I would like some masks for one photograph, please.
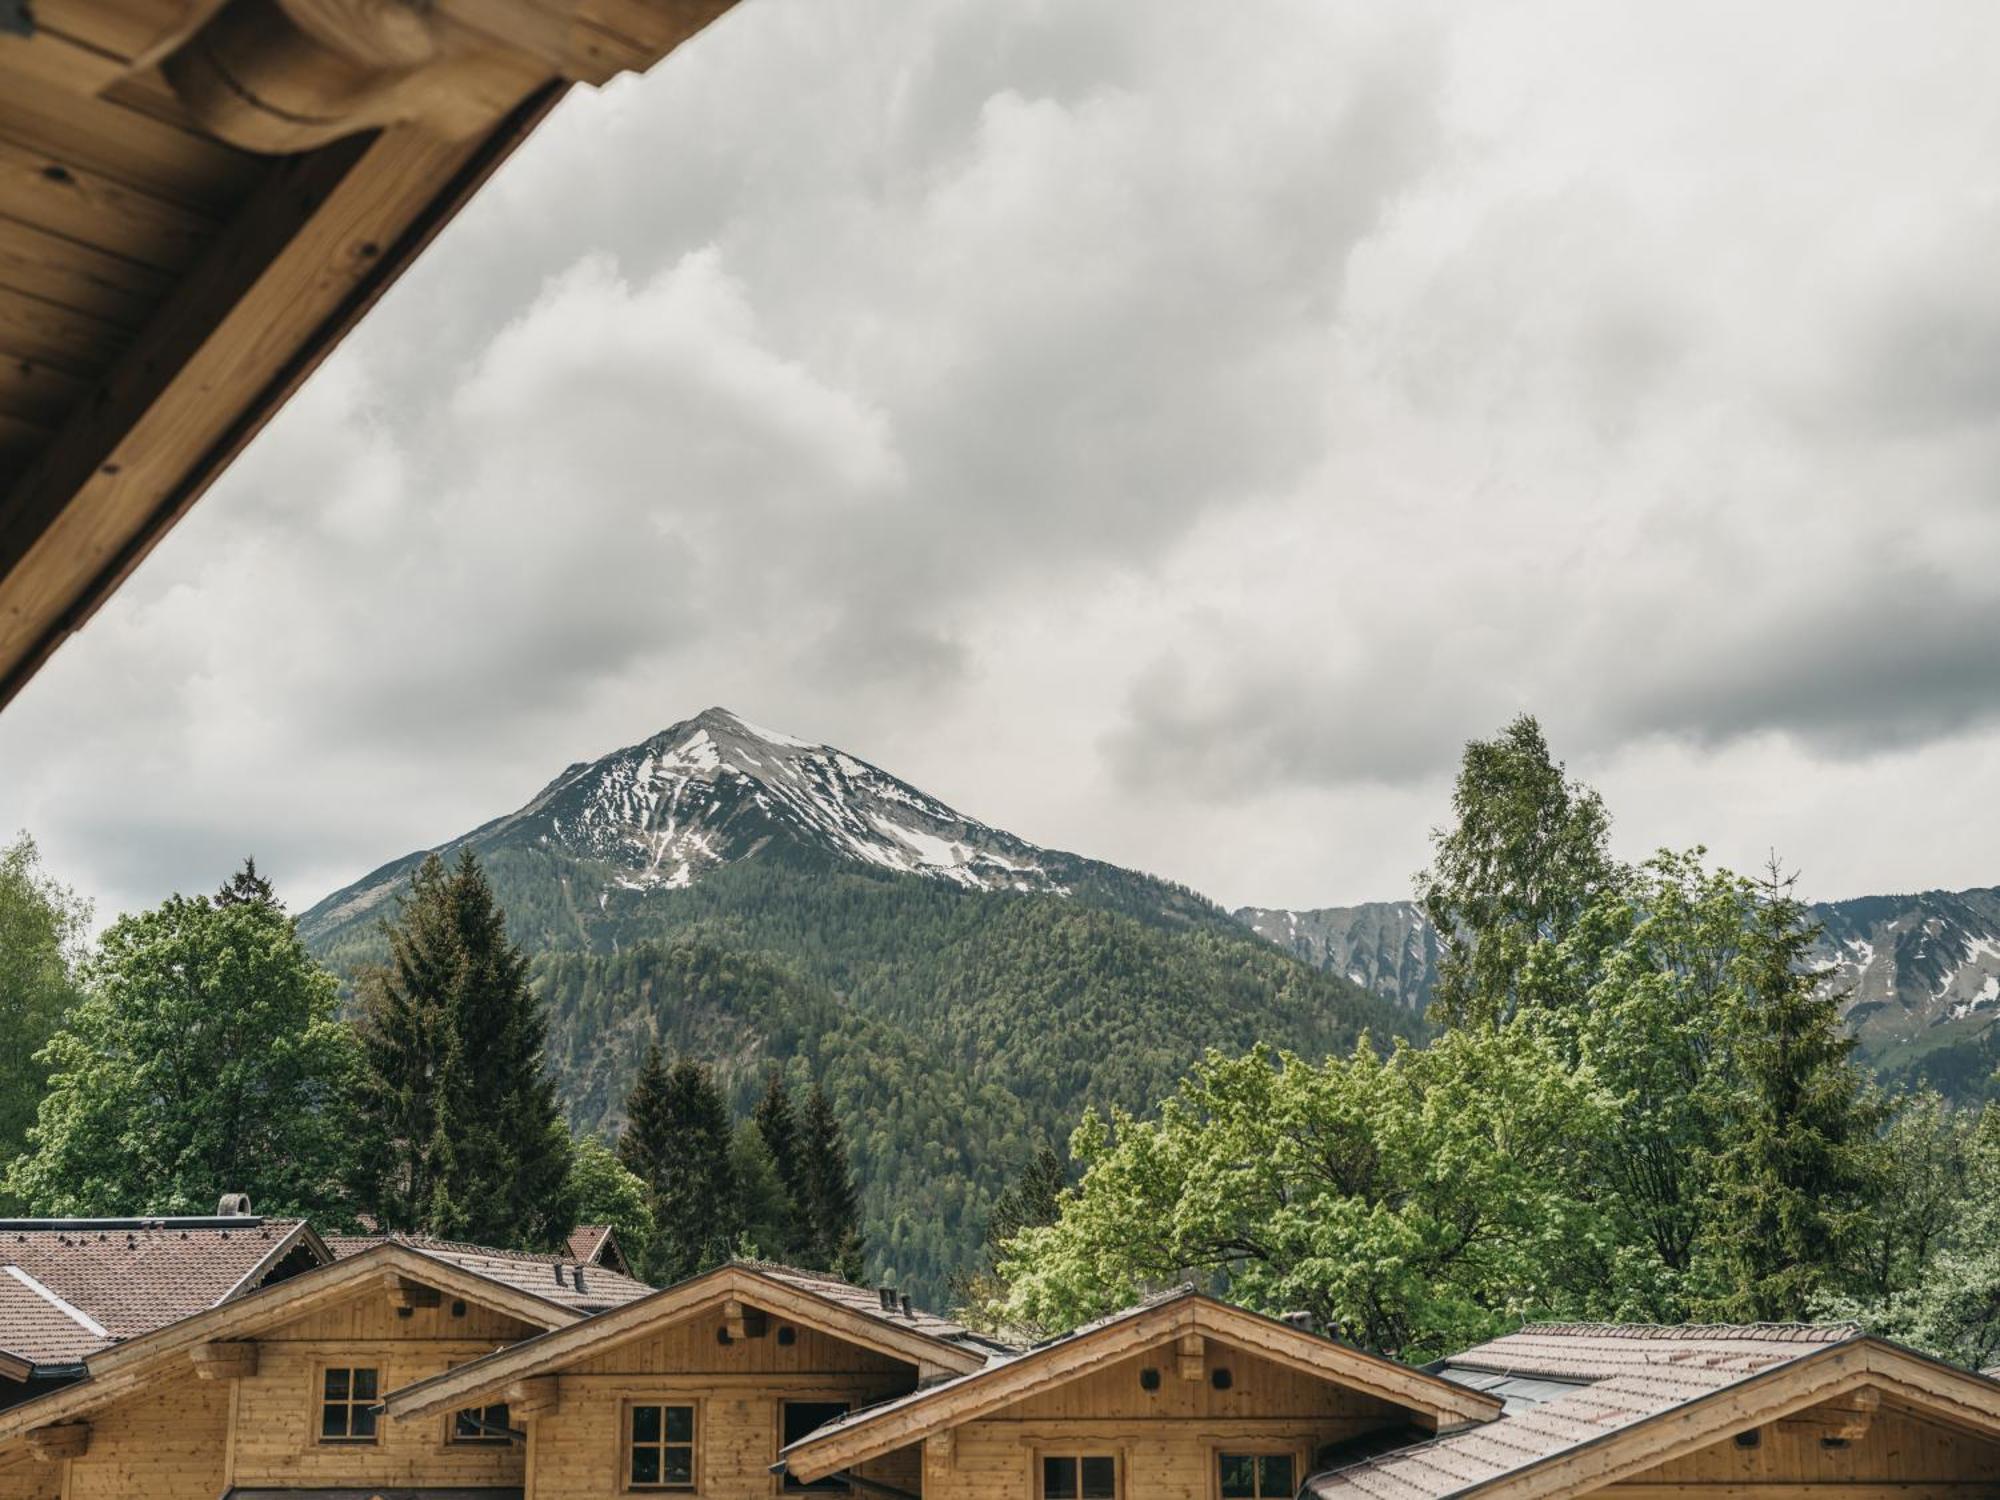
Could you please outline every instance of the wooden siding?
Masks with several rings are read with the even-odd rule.
[[[926,1500],[1036,1500],[1041,1454],[1111,1454],[1119,1458],[1121,1500],[1216,1500],[1216,1463],[1219,1452],[1292,1453],[1301,1478],[1322,1447],[1364,1432],[1409,1421],[1409,1414],[1388,1403],[1211,1341],[1200,1380],[1182,1379],[1174,1340],[1167,1341],[958,1428],[927,1451],[923,1490]],[[1149,1367],[1159,1373],[1158,1388],[1147,1391],[1140,1376]],[[1215,1388],[1213,1371],[1229,1370],[1229,1389]]]
[[[529,1500],[582,1500],[624,1494],[624,1412],[634,1402],[682,1403],[697,1406],[697,1491],[706,1500],[767,1500],[780,1492],[780,1482],[770,1471],[780,1445],[783,1401],[841,1401],[857,1407],[908,1391],[916,1384],[915,1367],[810,1328],[770,1317],[763,1336],[721,1344],[722,1314],[713,1310],[581,1361],[560,1373],[558,1409],[533,1421],[528,1456]],[[913,1492],[921,1481],[918,1450],[911,1448],[862,1467],[862,1475]],[[787,1327],[795,1340],[787,1346],[778,1339]]]
[[[436,1307],[413,1309],[408,1317],[398,1317],[383,1291],[372,1287],[368,1294],[295,1320],[259,1336],[258,1374],[238,1381],[232,1483],[268,1486],[327,1485],[520,1484],[523,1461],[521,1445],[451,1445],[446,1442],[449,1418],[403,1423],[381,1419],[375,1444],[322,1445],[316,1442],[321,1372],[328,1364],[378,1368],[381,1393],[479,1357],[540,1330],[475,1303],[465,1303],[463,1316],[453,1316],[454,1300],[447,1294]]]
[[[37,1461],[24,1450],[18,1447],[14,1453],[0,1457],[0,1495],[10,1500],[61,1500],[62,1465]]]
[[[191,1364],[184,1377],[158,1386],[93,1415],[88,1453],[55,1466],[69,1470],[61,1496],[66,1500],[212,1500],[224,1490],[229,1439],[229,1384],[196,1379]]]
[[[1756,1447],[1739,1447],[1733,1437],[1660,1465],[1632,1479],[1595,1492],[1605,1500],[1668,1500],[1672,1497],[1704,1497],[1708,1500],[1778,1499],[1808,1484],[1816,1497],[1901,1495],[1907,1500],[1959,1486],[1984,1495],[2000,1491],[2000,1443],[1885,1403],[1862,1437],[1831,1446],[1805,1422],[1778,1422],[1758,1428]]]

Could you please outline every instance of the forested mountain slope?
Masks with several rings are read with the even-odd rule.
[[[863,1192],[871,1270],[933,1297],[976,1247],[991,1198],[1042,1138],[1061,1139],[1087,1105],[1152,1109],[1207,1046],[1239,1051],[1260,1040],[1315,1056],[1349,1047],[1362,1030],[1408,1034],[1421,1023],[1358,986],[1280,953],[1188,889],[1030,843],[979,823],[843,752],[756,730],[715,709],[632,748],[566,771],[526,807],[443,847],[476,851],[550,1004],[552,1058],[575,1125],[612,1130],[649,1038],[716,1062],[742,1109],[772,1063],[824,1079],[848,1128]],[[422,853],[392,863],[305,913],[300,926],[317,954],[345,971],[381,956],[380,924]]]

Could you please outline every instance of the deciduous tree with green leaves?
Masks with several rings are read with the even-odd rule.
[[[268,890],[220,904],[205,896],[174,896],[153,910],[119,918],[82,971],[84,996],[40,1055],[50,1077],[25,1156],[15,1162],[8,1185],[36,1213],[108,1215],[208,1213],[224,1192],[245,1191],[263,1213],[311,1214],[322,1223],[344,1218],[341,1182],[357,1151],[349,1108],[357,1061],[350,1031],[336,1016],[337,981],[307,954],[289,917]]]
[[[656,1228],[645,1186],[599,1137],[587,1133],[574,1139],[570,1187],[579,1224],[609,1224],[616,1232],[617,1241],[631,1265],[643,1272],[652,1256]]]
[[[1608,850],[1610,820],[1596,791],[1566,776],[1563,765],[1552,758],[1537,719],[1523,713],[1493,739],[1467,743],[1453,793],[1454,824],[1433,833],[1434,862],[1417,877],[1417,896],[1441,943],[1433,1009],[1448,1025],[1497,1025],[1512,1017],[1526,1002],[1523,985],[1529,951],[1544,942],[1558,942],[1622,874]]]
[[[1586,1154],[1577,1148],[1606,1127],[1606,1101],[1548,1038],[1476,1028],[1448,1034],[1427,1050],[1399,1046],[1385,1059],[1367,1045],[1320,1065],[1259,1050],[1238,1059],[1211,1053],[1153,1120],[1087,1115],[1070,1142],[1084,1175],[1052,1225],[1026,1227],[1007,1244],[1000,1268],[1006,1294],[981,1311],[993,1324],[1042,1331],[1067,1328],[1186,1277],[1267,1312],[1305,1310],[1336,1335],[1399,1358],[1422,1359],[1476,1341],[1523,1317],[1571,1309],[1600,1274],[1606,1229],[1585,1188]]]
[[[40,1055],[81,993],[76,972],[85,955],[90,905],[45,873],[35,842],[25,832],[0,851],[0,1162],[10,1161],[23,1150],[47,1083],[48,1069]]]

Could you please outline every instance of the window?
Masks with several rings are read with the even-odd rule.
[[[1290,1500],[1296,1490],[1295,1457],[1291,1454],[1240,1454],[1220,1453],[1218,1459],[1220,1500]]]
[[[1114,1456],[1063,1456],[1043,1456],[1041,1500],[1117,1500],[1117,1462]]]
[[[782,1406],[780,1448],[785,1447],[805,1437],[826,1423],[849,1413],[849,1403],[840,1402],[787,1401]],[[846,1480],[836,1475],[830,1475],[809,1483],[801,1481],[787,1472],[783,1479],[783,1488],[789,1491],[830,1490],[845,1490],[849,1487]]]
[[[695,1408],[691,1405],[636,1404],[628,1408],[627,1478],[630,1489],[694,1489]]]
[[[372,1367],[326,1367],[322,1373],[321,1406],[319,1440],[323,1443],[372,1443],[376,1441],[377,1428],[378,1372]]]
[[[453,1417],[449,1441],[454,1445],[504,1445],[512,1440],[509,1409],[505,1402],[459,1410]]]

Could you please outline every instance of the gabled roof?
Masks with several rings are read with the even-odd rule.
[[[386,1243],[400,1244],[457,1265],[476,1274],[539,1296],[586,1314],[597,1313],[651,1295],[655,1288],[604,1266],[580,1265],[567,1255],[500,1249],[418,1235],[399,1234],[329,1236],[328,1243],[335,1256],[346,1257]]]
[[[27,1380],[38,1367],[78,1365],[86,1354],[104,1346],[110,1339],[104,1327],[17,1266],[0,1266],[0,1357],[10,1360],[4,1372],[16,1380]]]
[[[1465,1495],[1528,1497],[1609,1485],[1727,1436],[1871,1384],[1886,1386],[1919,1403],[1940,1403],[2000,1432],[2000,1384],[1858,1332],[1852,1325],[1644,1326],[1537,1324],[1439,1363],[1439,1373],[1508,1397],[1508,1412],[1502,1419],[1312,1476],[1301,1491],[1306,1500],[1438,1500]]]
[[[0,1220],[0,1267],[13,1267],[100,1329],[93,1349],[131,1338],[252,1291],[277,1275],[333,1258],[325,1245],[303,1220],[230,1217],[129,1219]],[[34,1319],[36,1310],[16,1297],[0,1308],[0,1348],[15,1351],[17,1316]]]
[[[888,1310],[879,1296],[819,1273],[762,1262],[734,1261],[573,1326],[538,1336],[389,1394],[383,1405],[391,1415],[404,1420],[466,1405],[470,1395],[497,1389],[513,1381],[552,1372],[733,1300],[822,1330],[844,1340],[908,1362],[923,1372],[961,1373],[983,1367],[996,1348],[946,1320]]]
[[[186,1360],[195,1345],[245,1337],[350,1299],[369,1288],[400,1279],[490,1307],[538,1328],[556,1327],[578,1321],[582,1314],[574,1309],[483,1276],[453,1262],[406,1245],[385,1242],[363,1252],[314,1267],[278,1283],[249,1292],[85,1357],[83,1379],[0,1412],[0,1445],[36,1427],[88,1413],[129,1394],[158,1371]]]
[[[1259,1356],[1411,1410],[1442,1427],[1496,1417],[1501,1402],[1465,1386],[1223,1302],[1187,1287],[1112,1315],[1022,1353],[997,1359],[981,1370],[861,1410],[827,1424],[782,1451],[779,1461],[789,1471],[808,1482],[879,1456],[939,1430],[957,1426],[1169,1338],[1198,1333],[1247,1350]]]
[[[629,1268],[617,1243],[614,1226],[607,1224],[590,1224],[574,1226],[567,1242],[567,1251],[572,1261],[583,1264],[601,1264],[629,1274]]]

